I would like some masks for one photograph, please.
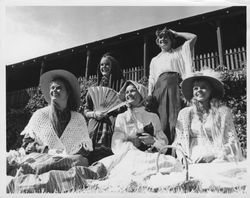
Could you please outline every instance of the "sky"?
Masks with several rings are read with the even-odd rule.
[[[220,6],[132,6],[12,6],[6,6],[5,13],[5,32],[4,36],[5,42],[5,64],[9,65],[39,56],[70,48],[110,37],[131,31],[183,18],[224,8]]]

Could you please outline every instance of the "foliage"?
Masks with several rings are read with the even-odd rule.
[[[247,102],[246,93],[246,69],[242,69],[244,70],[236,71],[232,71],[226,70],[222,71],[223,80],[225,91],[224,102],[227,106],[231,108],[233,115],[234,122],[239,140],[240,140],[241,148],[242,146],[244,156],[246,156],[246,154],[247,148],[246,150],[247,142],[247,136],[246,132],[247,120],[246,115],[247,117],[246,106]]]
[[[44,96],[42,94],[40,87],[38,87],[37,91],[30,99],[28,103],[25,108],[25,111],[29,112],[31,114],[35,112],[36,110],[44,107],[47,106],[47,102],[45,100]]]
[[[6,136],[7,146],[7,151],[14,149],[20,148],[22,140],[22,138],[20,135],[21,132],[24,128],[28,122],[30,118],[30,114],[22,110],[18,111],[8,111],[7,114],[7,124],[6,128],[7,132]]]
[[[85,78],[82,77],[78,79],[80,85],[81,95],[81,103],[79,108],[79,112],[81,112],[83,114],[84,109],[84,105],[86,101],[86,97],[88,90],[88,88],[94,85],[96,85],[97,81],[97,78],[92,78],[88,80]]]

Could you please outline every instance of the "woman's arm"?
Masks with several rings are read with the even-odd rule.
[[[155,131],[154,135],[155,133],[155,141],[153,145],[153,147],[157,148],[159,150],[163,148],[164,146],[168,145],[168,139],[167,137],[162,130],[160,121],[157,115],[155,114],[151,114],[154,115],[152,119],[154,124]]]
[[[152,59],[150,63],[150,67],[148,68],[150,68],[149,72],[148,87],[148,96],[151,96],[152,94],[155,82],[155,78],[154,71],[155,67],[154,69],[154,59]]]
[[[177,32],[173,30],[169,30],[177,37],[181,37],[185,39],[186,40],[192,40],[190,41],[190,45],[191,51],[194,47],[195,43],[197,39],[197,35],[193,34],[194,33],[182,32]]]
[[[115,124],[114,131],[112,138],[111,148],[114,154],[122,152],[125,150],[132,149],[137,149],[136,146],[138,145],[134,146],[134,145],[135,142],[136,144],[135,138],[139,139],[135,136],[136,137],[130,137],[126,134],[125,130],[125,126],[124,119],[121,115],[121,114],[117,116]],[[134,141],[135,141],[134,144],[133,142]]]
[[[99,120],[100,120],[106,116],[107,116],[107,114],[99,111],[96,111],[94,108],[93,102],[90,95],[88,94],[87,93],[85,106],[84,111],[84,113],[87,118],[93,118]]]
[[[220,111],[221,111],[222,116],[221,123],[221,129],[223,133],[223,147],[222,154],[220,155],[230,156],[230,155],[239,160],[243,159],[242,158],[242,153],[237,135],[233,121],[233,117],[230,109],[226,107],[222,107]]]

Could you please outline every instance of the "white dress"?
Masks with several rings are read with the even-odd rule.
[[[230,109],[224,106],[218,108],[217,122],[219,130],[216,138],[213,132],[214,128],[213,119],[210,113],[205,121],[201,122],[198,117],[194,112],[193,107],[187,107],[181,110],[178,117],[176,128],[176,138],[173,144],[181,147],[187,156],[190,162],[194,162],[197,157],[203,155],[209,154],[213,154],[217,157],[217,161],[238,161],[242,159],[242,155],[233,121],[232,114],[230,111]],[[222,151],[227,150],[228,155]],[[180,158],[183,156],[179,156]]]
[[[154,134],[155,142],[153,146],[159,150],[160,149],[167,145],[167,138],[161,129],[161,125],[158,117],[156,114],[145,111],[143,107],[135,108],[132,112],[128,110],[123,113],[118,115],[116,120],[114,132],[112,140],[112,150],[115,155],[102,159],[101,161],[105,166],[108,170],[109,174],[109,183],[112,179],[116,183],[122,182],[125,180],[129,180],[132,178],[145,178],[150,175],[156,173],[156,161],[158,153],[154,153],[144,152],[136,148],[133,143],[126,140],[128,136],[136,136],[136,132],[141,131],[144,126],[152,122],[154,129]],[[179,161],[172,157],[172,156],[161,154],[159,160],[159,164],[160,172],[165,173],[169,173],[175,171],[182,171],[182,167]]]

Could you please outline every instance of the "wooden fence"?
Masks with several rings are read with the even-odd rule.
[[[243,47],[239,48],[229,49],[225,50],[224,59],[224,64],[223,69],[234,70],[239,70],[245,67],[246,67],[246,51],[245,47]],[[204,67],[208,67],[214,69],[218,69],[219,64],[219,57],[217,52],[211,52],[211,53],[196,55],[194,56],[193,63],[194,66],[196,71],[201,69]],[[16,107],[23,106],[25,102],[26,104],[27,102],[27,93],[29,97],[30,96],[34,95],[37,89],[36,87],[32,87],[24,90],[20,90],[13,92],[7,93],[7,104],[11,106],[12,107]],[[126,80],[132,80],[136,81],[140,80],[143,76],[144,70],[142,66],[138,66],[140,67],[136,67],[128,68],[123,70],[123,74]],[[89,76],[89,79],[93,79],[97,77],[94,74],[93,76]]]
[[[239,48],[229,49],[225,50],[224,59],[224,68],[230,70],[237,70],[241,69],[246,66],[246,52],[245,47],[243,47]],[[196,71],[199,70],[204,67],[208,67],[214,69],[216,69],[219,65],[219,57],[217,52],[212,52],[210,53],[198,55],[195,55],[193,62]]]

